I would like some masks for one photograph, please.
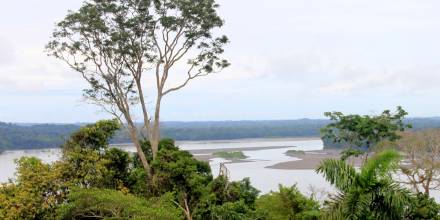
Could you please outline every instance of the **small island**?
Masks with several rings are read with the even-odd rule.
[[[221,151],[219,152],[214,152],[213,155],[214,156],[226,159],[244,159],[249,158],[241,151],[233,151],[229,152],[225,151]]]

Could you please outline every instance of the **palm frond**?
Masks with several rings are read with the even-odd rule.
[[[407,205],[410,204],[411,199],[411,195],[410,191],[400,186],[399,184],[391,182],[387,182],[376,191],[375,195],[374,202],[377,209],[375,213],[377,213],[376,219],[387,219],[391,217],[394,219],[401,219],[403,216],[407,208]]]
[[[344,211],[346,219],[367,219],[367,218],[370,214],[371,194],[367,193],[362,189],[358,188],[353,188],[346,194],[346,198],[344,200]]]
[[[327,220],[337,220],[344,219],[344,205],[343,207],[345,197],[344,193],[336,193],[338,194],[331,195],[328,200],[325,201],[324,206],[322,219]]]
[[[324,178],[333,185],[340,190],[344,192],[352,185],[356,178],[357,173],[354,167],[348,164],[344,161],[335,159],[327,159],[322,161],[316,170],[317,173],[323,174]]]
[[[375,155],[374,157],[367,161],[367,163],[363,166],[362,167],[360,177],[367,182],[370,182],[377,177],[380,177],[390,173],[389,171],[397,164],[400,158],[400,156],[398,152],[394,150],[385,150]]]

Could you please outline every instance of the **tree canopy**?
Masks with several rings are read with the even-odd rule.
[[[88,101],[100,106],[106,111],[120,120],[121,124],[126,126],[132,142],[135,145],[145,171],[149,174],[150,166],[142,151],[139,140],[139,133],[151,142],[153,157],[155,158],[158,152],[158,145],[161,138],[160,131],[160,115],[162,99],[166,95],[187,86],[191,80],[219,71],[229,65],[228,61],[222,58],[223,48],[228,41],[226,36],[214,36],[214,30],[222,26],[224,22],[217,13],[218,4],[213,0],[194,1],[190,0],[93,0],[85,2],[77,11],[71,11],[62,21],[58,22],[51,41],[47,45],[47,50],[49,54],[63,61],[82,76],[90,86],[83,92]],[[141,112],[143,124],[140,130],[136,127],[134,117],[137,112]],[[182,82],[170,85],[169,78],[174,78]],[[146,100],[146,96],[156,98],[151,101]]]
[[[366,150],[368,150],[380,141],[385,140],[389,140],[391,141],[396,140],[400,137],[398,133],[406,128],[410,128],[411,126],[404,123],[403,119],[408,113],[399,106],[394,114],[389,110],[385,110],[379,115],[372,116],[368,115],[363,115],[363,116],[354,114],[346,115],[340,112],[326,112],[325,116],[329,117],[332,122],[320,130],[324,139],[329,139],[337,143],[342,143],[350,147],[360,148]]]

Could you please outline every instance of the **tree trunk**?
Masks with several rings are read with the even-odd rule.
[[[160,142],[160,116],[161,100],[162,96],[160,95],[158,95],[156,102],[155,114],[154,115],[153,125],[151,131],[150,140],[153,157],[153,159],[155,159],[157,155],[159,142]],[[161,93],[161,90],[158,90],[159,94]]]
[[[432,175],[429,171],[428,173],[428,179],[425,185],[424,186],[425,196],[426,194],[429,198],[430,192],[430,186],[432,178]]]
[[[160,129],[159,122],[155,120],[155,121],[151,130],[152,134],[150,135],[151,137],[150,141],[153,157],[153,159],[155,159],[157,155],[158,150],[159,150],[158,148],[160,140]]]
[[[187,220],[192,220],[192,216],[188,205],[187,198],[185,198],[184,201],[185,209],[185,213]]]
[[[146,172],[147,176],[149,177],[151,172],[151,168],[146,158],[145,154],[142,149],[139,139],[136,127],[135,126],[135,125],[131,119],[130,115],[128,113],[124,113],[124,116],[126,120],[128,129],[129,135],[132,141],[136,148],[137,152],[138,155],[141,161],[143,167]]]
[[[430,193],[430,189],[429,185],[427,185],[424,187],[425,193],[424,194],[429,197]]]
[[[145,154],[142,149],[140,142],[138,138],[137,130],[132,128],[129,124],[129,129],[130,137],[135,146],[140,159],[143,166],[148,176],[150,173],[150,166],[147,159],[146,158]]]
[[[192,220],[192,217],[191,212],[189,208],[187,200],[187,196],[185,194],[185,197],[183,199],[184,204],[182,207],[182,204],[176,201],[173,201],[173,202],[176,206],[182,210],[187,220]]]

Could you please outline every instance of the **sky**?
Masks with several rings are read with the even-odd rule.
[[[183,90],[166,97],[163,105],[162,120],[171,121],[268,120],[307,118],[323,118],[323,112],[332,111],[360,114],[377,114],[386,109],[393,109],[400,104],[413,117],[440,116],[440,1],[436,0],[288,0],[239,0],[219,0],[219,13],[225,21],[224,27],[217,32],[227,35],[231,42],[226,48],[225,56],[232,65],[220,73],[194,81]],[[61,1],[57,0],[23,1],[0,1],[0,121],[8,122],[61,123],[90,122],[109,117],[97,107],[84,102],[81,93],[87,86],[78,73],[71,70],[60,61],[46,55],[43,48],[49,40],[55,23],[63,18],[69,10],[79,9],[82,1],[78,0]]]

